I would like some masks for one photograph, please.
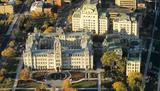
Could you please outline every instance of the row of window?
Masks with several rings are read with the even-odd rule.
[[[134,64],[128,63],[127,66],[140,66],[140,64]]]
[[[89,16],[83,16],[83,18],[95,18],[95,16],[91,16],[87,15]]]
[[[141,69],[138,67],[126,67],[129,69],[127,70],[132,69]]]
[[[139,70],[128,70],[128,74],[130,72],[139,72]]]

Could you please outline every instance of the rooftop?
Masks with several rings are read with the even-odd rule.
[[[90,14],[97,14],[98,13],[97,8],[95,4],[83,4],[82,8],[81,9],[81,13]]]
[[[106,18],[107,14],[106,16],[106,12],[101,12],[100,14],[100,18],[103,18],[101,19]]]
[[[121,21],[125,21],[134,22],[136,21],[136,17],[133,15],[129,15],[125,13],[122,13],[118,15],[113,21],[117,22]]]
[[[129,62],[130,61],[141,61],[141,52],[137,53],[129,53],[127,58]]]
[[[112,12],[119,13],[132,13],[133,11],[129,9],[125,8],[109,8],[106,10],[110,13],[114,13]]]
[[[81,14],[98,14],[97,8],[95,4],[85,3],[73,13],[73,17],[77,18],[75,17],[80,18]]]

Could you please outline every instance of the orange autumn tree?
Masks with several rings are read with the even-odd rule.
[[[37,88],[33,91],[47,91],[47,90],[39,87],[35,87]]]
[[[75,88],[65,88],[64,91],[77,91],[77,89]]]
[[[20,75],[20,80],[28,80],[29,78],[29,72],[27,68],[25,68],[21,70]]]
[[[70,83],[69,79],[65,79],[63,82],[63,88],[69,88],[70,87]]]
[[[35,17],[39,17],[40,15],[40,13],[35,11],[32,11],[31,14],[31,16],[35,18]]]
[[[64,91],[77,91],[77,89],[76,88],[72,88],[70,87],[70,83],[69,79],[67,79],[63,81],[63,87]]]
[[[6,57],[8,58],[14,56],[15,52],[14,48],[10,47],[9,47],[5,49],[1,52],[1,55],[4,57]]]
[[[42,33],[46,34],[51,33],[55,31],[54,27],[49,27]]]

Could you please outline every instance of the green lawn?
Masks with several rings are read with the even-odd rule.
[[[25,81],[20,80],[18,83],[18,86],[16,87],[22,88],[20,87],[27,88],[35,88],[43,85],[40,83],[35,82],[31,80]],[[45,84],[42,86],[47,87],[49,87]]]
[[[81,82],[72,84],[71,86],[74,87],[83,87],[81,88],[86,87],[97,87],[97,81],[83,81]]]

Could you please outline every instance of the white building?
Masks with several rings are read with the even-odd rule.
[[[91,38],[90,33],[82,32],[64,33],[62,29],[59,28],[56,30],[60,32],[52,33],[48,34],[34,33],[28,35],[28,39],[26,41],[26,47],[24,52],[23,53],[23,57],[24,65],[32,69],[43,70],[54,70],[56,71],[60,69],[83,69],[81,70],[93,69],[93,58],[92,43],[93,45]]]
[[[115,0],[115,4],[120,7],[122,7],[132,9],[136,9],[137,7],[137,0]]]
[[[129,52],[127,60],[126,69],[126,74],[128,77],[128,73],[131,72],[140,72],[141,66],[141,52],[140,52],[138,48],[138,51],[135,47],[135,49],[130,49]]]
[[[120,15],[116,17],[113,21],[113,33],[120,33],[122,36],[121,37],[129,39],[135,39],[139,38],[139,28],[138,21],[137,21],[135,16],[130,16],[126,14],[120,14]]]
[[[73,13],[72,18],[72,30],[75,31],[79,31],[84,29],[85,30],[89,31],[93,31],[97,34],[103,34],[107,32],[108,28],[108,18],[106,17],[106,13],[103,13],[99,14],[97,8],[95,4],[91,4],[87,3],[85,4],[83,4],[82,7],[79,8]]]
[[[34,12],[32,11],[36,12],[40,12],[39,13],[43,12],[43,8],[44,2],[42,1],[36,1],[32,3],[30,10],[30,12]]]

